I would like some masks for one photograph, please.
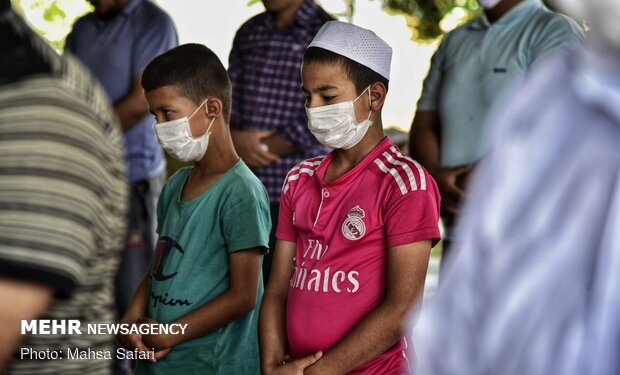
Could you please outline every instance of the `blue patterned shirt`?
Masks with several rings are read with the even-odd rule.
[[[271,202],[279,202],[282,184],[287,173],[295,165],[301,161],[311,157],[327,153],[328,149],[318,143],[308,130],[301,83],[300,69],[304,52],[320,27],[326,22],[333,19],[312,0],[306,0],[297,12],[293,23],[283,28],[277,28],[273,15],[267,12],[262,13],[250,19],[237,31],[230,56],[229,73],[233,88],[231,122],[236,124],[242,130],[269,130],[279,133],[296,148],[298,152],[280,157],[280,159],[266,167],[255,169],[254,172],[267,188]]]

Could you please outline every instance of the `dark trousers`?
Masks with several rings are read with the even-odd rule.
[[[270,234],[269,245],[269,253],[264,256],[262,270],[263,268],[263,281],[265,286],[266,286],[270,275],[275,248],[276,240],[276,234],[278,218],[280,203],[272,203],[270,206],[270,212],[272,227]]]
[[[152,259],[156,237],[155,231],[156,225],[156,204],[166,175],[163,173],[148,180],[144,180],[132,183],[130,187],[130,198],[129,225],[125,248],[122,254],[120,265],[116,275],[115,284],[116,309],[117,319],[121,318],[126,311],[140,282],[147,271]],[[131,373],[132,365],[129,360],[116,359],[114,365],[114,375],[123,375]]]

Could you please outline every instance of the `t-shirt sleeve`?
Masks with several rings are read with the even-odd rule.
[[[269,237],[271,229],[271,222],[267,192],[264,189],[254,188],[249,190],[234,192],[240,197],[224,209],[222,226],[223,233],[229,253],[242,250],[254,248],[260,248],[263,254],[268,252],[269,244]]]
[[[24,115],[14,124],[0,127],[0,136],[0,167],[3,171],[0,180],[0,277],[10,278],[43,284],[51,288],[59,298],[69,297],[76,286],[84,281],[91,257],[97,244],[93,228],[98,220],[95,214],[100,206],[101,195],[105,194],[103,186],[85,178],[88,168],[96,168],[101,162],[96,154],[87,151],[71,137],[62,137],[51,131],[45,134],[35,125],[45,117],[34,115],[31,122]],[[73,113],[68,110],[58,115],[70,118]]]
[[[441,237],[438,224],[439,219],[440,196],[436,185],[430,176],[426,174],[427,189],[413,191],[403,195],[399,191],[394,194],[387,207],[385,213],[385,228],[388,248],[404,245],[430,239],[432,240],[432,246],[436,245]]]
[[[443,39],[431,60],[431,64],[427,75],[424,82],[421,96],[417,104],[417,110],[438,110],[438,105],[440,92],[443,76],[443,66],[445,55],[446,44],[448,43],[449,33]]]
[[[562,49],[566,49],[577,46],[583,43],[584,39],[584,35],[579,25],[571,19],[563,15],[553,13],[553,17],[546,23],[544,28],[537,34],[537,38],[531,50],[531,65],[536,64]]]
[[[288,179],[292,171],[287,174],[281,195],[278,219],[276,234],[276,239],[293,242],[296,242],[298,236],[296,228],[294,224],[293,188],[292,184],[293,182]]]
[[[173,22],[167,14],[162,12],[155,15],[146,24],[143,30],[139,31],[139,37],[136,41],[133,51],[132,62],[132,76],[141,73],[149,62],[154,58],[164,52],[178,45],[178,38],[176,29]]]

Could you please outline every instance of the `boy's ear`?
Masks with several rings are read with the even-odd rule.
[[[205,106],[208,118],[209,117],[213,117],[211,116],[217,117],[221,115],[223,110],[223,105],[221,101],[217,98],[216,97],[212,97],[207,100]]]
[[[377,112],[381,110],[384,104],[387,92],[387,89],[383,83],[379,82],[376,82],[371,85],[370,89],[371,105],[371,109],[373,112]]]

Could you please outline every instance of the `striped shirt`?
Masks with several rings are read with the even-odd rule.
[[[614,375],[620,373],[620,158],[620,61],[602,59],[583,48],[567,56],[560,56],[534,70],[528,80],[511,99],[509,107],[500,107],[493,118],[499,127],[490,153],[482,162],[473,181],[471,197],[457,231],[458,243],[433,302],[426,305],[416,329],[417,374],[450,375],[454,374],[551,375]]]
[[[269,130],[280,134],[299,151],[285,156],[265,167],[253,170],[267,188],[271,202],[279,202],[281,186],[288,171],[296,164],[305,159],[327,153],[327,149],[316,141],[307,128],[307,119],[304,106],[305,99],[301,89],[300,69],[304,52],[318,30],[326,22],[333,19],[312,0],[306,0],[297,12],[293,23],[282,29],[277,28],[273,16],[267,12],[259,14],[245,23],[237,32],[230,55],[229,73],[232,84],[232,101],[231,124],[242,130]]]
[[[82,335],[32,335],[24,337],[22,346],[36,350],[55,350],[61,352],[62,360],[36,360],[21,356],[19,349],[8,369],[8,374],[106,374],[110,372],[111,360],[66,360],[68,348],[112,350],[112,337],[108,335],[88,335],[84,326],[88,323],[113,323],[113,281],[125,236],[127,203],[127,188],[122,149],[122,137],[104,92],[72,57],[61,58],[41,39],[33,33],[16,13],[9,9],[0,16],[3,40],[18,41],[7,49],[1,59],[16,70],[1,71],[0,106],[0,277],[45,284],[54,291],[55,299],[39,319],[79,319],[82,324]]]

